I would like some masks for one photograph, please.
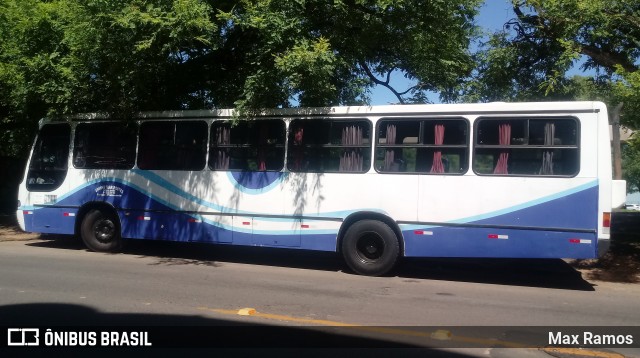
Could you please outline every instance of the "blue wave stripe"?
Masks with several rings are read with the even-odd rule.
[[[473,216],[448,222],[449,223],[467,223],[486,219],[510,213],[542,204],[558,199],[580,192],[596,187],[598,186],[598,181],[597,180],[575,187],[571,189],[534,200],[528,202],[492,212],[475,216]]]
[[[269,191],[280,185],[284,181],[287,179],[289,172],[284,172],[280,173],[280,177],[268,185],[261,188],[256,189],[248,188],[239,183],[237,179],[233,176],[233,172],[227,170],[227,176],[229,180],[233,185],[235,189],[249,195],[259,195]]]
[[[152,172],[135,169],[131,172],[149,180],[155,184],[182,197],[198,204],[215,210],[221,212],[226,213],[233,212],[227,208],[207,201],[197,197],[179,188],[170,182],[166,180],[160,176]],[[237,211],[233,211],[240,214],[243,213],[248,213],[250,212]],[[142,190],[141,193],[146,193],[146,191]]]
[[[595,180],[588,183],[554,194],[524,203],[484,214],[443,222],[443,224],[464,224],[492,218],[539,205],[590,189],[597,187],[599,181]],[[265,213],[237,210],[232,210],[226,207],[212,203],[188,193],[156,174],[148,171],[134,170],[132,172],[177,195],[206,207],[222,213],[230,213],[249,216],[258,216]],[[90,186],[103,182],[113,182],[123,184],[135,190],[172,210],[181,211],[180,207],[156,196],[150,194],[144,189],[130,182],[114,177],[106,177],[92,180],[57,198],[56,204],[70,197],[74,194]],[[365,210],[385,213],[378,209],[371,209],[360,208],[356,209],[305,215],[311,217],[334,217],[345,218],[352,213]],[[197,215],[189,215],[212,225],[231,230],[249,232],[249,230],[218,223]],[[440,227],[440,225],[425,226],[421,225],[401,225],[402,230],[426,229]],[[329,229],[321,230],[302,230],[302,234],[317,234],[334,233],[336,230]],[[300,218],[260,218],[261,221],[286,222],[292,222]],[[287,234],[291,231],[273,230],[275,231],[259,230],[253,233]],[[39,210],[43,207],[23,206],[19,210]]]
[[[401,230],[431,229],[440,227],[447,224],[466,224],[494,218],[503,215],[514,213],[514,212],[530,208],[564,198],[570,195],[575,194],[594,188],[598,187],[598,179],[590,182],[561,192],[550,195],[517,205],[483,214],[453,220],[445,221],[440,225],[428,225],[430,226],[421,225],[405,224],[401,225]]]
[[[197,197],[179,188],[172,183],[166,180],[157,174],[147,171],[137,170],[131,170],[136,174],[137,174],[159,186],[180,196],[191,201],[219,212],[226,213],[234,213],[234,214],[251,216],[265,214],[260,212],[240,210],[235,210],[209,202],[203,199]],[[345,218],[353,213],[360,211],[371,211],[385,214],[385,212],[376,208],[358,208],[358,209],[327,212],[313,214],[315,213],[305,213],[305,216],[314,217],[320,217]],[[282,219],[276,218],[269,218],[270,221],[279,221]],[[140,191],[144,193],[146,191]]]

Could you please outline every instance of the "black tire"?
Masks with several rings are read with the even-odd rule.
[[[349,227],[344,236],[342,243],[342,254],[347,265],[355,272],[362,275],[374,276],[378,276],[386,274],[394,267],[399,255],[399,242],[397,237],[393,230],[385,223],[375,220],[362,220],[355,223]]]
[[[99,209],[92,209],[83,218],[81,225],[80,232],[81,237],[84,243],[90,250],[98,252],[115,252],[121,249],[122,245],[122,241],[120,231],[119,218],[113,213]]]

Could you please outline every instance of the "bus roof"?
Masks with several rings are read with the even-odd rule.
[[[250,111],[241,116],[250,118],[267,117],[322,117],[326,116],[339,117],[346,117],[400,115],[410,116],[415,115],[482,115],[506,113],[530,114],[551,113],[596,113],[607,109],[604,103],[595,101],[569,101],[565,102],[499,102],[455,104],[386,105],[378,106],[349,106],[269,109]],[[234,109],[214,109],[212,110],[179,110],[140,112],[130,117],[137,119],[178,119],[209,118],[230,119],[237,116]],[[43,119],[45,121],[81,121],[104,120],[112,118],[108,113],[84,113]]]

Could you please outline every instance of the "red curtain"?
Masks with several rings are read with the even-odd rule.
[[[553,153],[552,149],[543,151],[541,170],[540,168],[539,174],[544,175],[554,175],[553,166]],[[555,139],[555,124],[551,122],[545,123],[544,134],[545,135],[544,142],[544,146],[550,146],[554,145]]]
[[[494,170],[494,174],[508,174],[508,161],[509,153],[508,149],[503,149],[500,154],[498,161]],[[511,126],[509,123],[499,124],[499,145],[510,145],[511,133]]]
[[[343,151],[340,160],[339,171],[362,171],[363,167],[363,157],[359,148],[348,148]],[[346,126],[342,131],[341,143],[344,145],[362,145],[363,141],[363,131],[361,126]]]
[[[293,156],[293,160],[292,164],[291,169],[295,171],[299,171],[302,170],[302,165],[304,153],[303,150],[303,135],[304,129],[301,127],[294,129],[294,134],[293,143],[294,147]]]
[[[442,159],[442,150],[435,150],[433,156],[433,163],[430,172],[433,173],[444,173],[444,165]],[[436,124],[434,127],[434,131],[435,135],[434,142],[435,145],[442,145],[444,141],[445,128],[444,124]]]
[[[383,171],[390,171],[394,163],[395,157],[394,159],[395,153],[394,148],[390,148],[385,150],[384,164]],[[396,125],[389,124],[386,128],[386,144],[391,145],[395,144],[396,138]]]
[[[216,149],[215,165],[215,169],[229,170],[230,159],[228,153],[228,149],[224,148],[224,149]],[[230,128],[226,126],[223,126],[216,128],[216,145],[226,145],[230,144]]]
[[[267,149],[266,147],[268,140],[268,127],[267,123],[262,123],[260,127],[259,134],[258,160],[258,171],[267,171],[266,164],[266,153]]]

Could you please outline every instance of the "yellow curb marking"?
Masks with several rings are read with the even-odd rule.
[[[254,309],[228,310],[222,309],[215,309],[204,307],[199,307],[198,310],[205,310],[227,315],[245,315],[246,310],[253,310],[252,317],[258,317],[266,319],[302,323],[316,325],[338,327],[349,327],[356,330],[370,332],[404,336],[430,338],[438,340],[447,340],[491,346],[497,345],[510,348],[532,348],[529,346],[513,342],[503,341],[495,339],[484,339],[452,335],[450,331],[438,330],[434,332],[421,332],[403,329],[380,327],[367,327],[359,325],[335,321],[303,318],[284,315],[272,314],[259,312]]]
[[[453,335],[450,331],[440,329],[433,332],[423,332],[401,329],[381,327],[369,327],[348,323],[335,321],[304,318],[285,315],[272,314],[259,312],[253,308],[246,308],[235,310],[216,309],[205,307],[198,307],[199,310],[209,311],[227,315],[237,315],[257,317],[266,319],[335,327],[347,327],[362,331],[405,336],[430,338],[436,340],[448,340],[460,342],[477,344],[481,346],[493,347],[498,346],[509,348],[519,348],[540,350],[548,353],[552,352],[580,356],[604,358],[625,358],[621,354],[610,352],[605,352],[573,348],[534,348],[528,345],[495,339],[485,339]]]
[[[254,315],[258,312],[255,309],[251,308],[242,308],[244,309],[240,309],[237,313],[238,315],[247,316]]]
[[[323,320],[309,319],[282,315],[263,313],[259,312],[254,309],[227,310],[221,309],[213,309],[205,307],[199,307],[200,310],[205,310],[228,315],[248,315],[244,313],[248,310],[254,310],[250,315],[254,317],[257,317],[274,320],[286,321],[311,324],[329,326],[352,327],[357,327],[357,325],[331,321]]]
[[[588,357],[611,358],[626,358],[622,354],[610,352],[605,352],[588,350],[575,348],[542,348],[542,352],[543,351],[550,354],[553,353],[557,353]]]

